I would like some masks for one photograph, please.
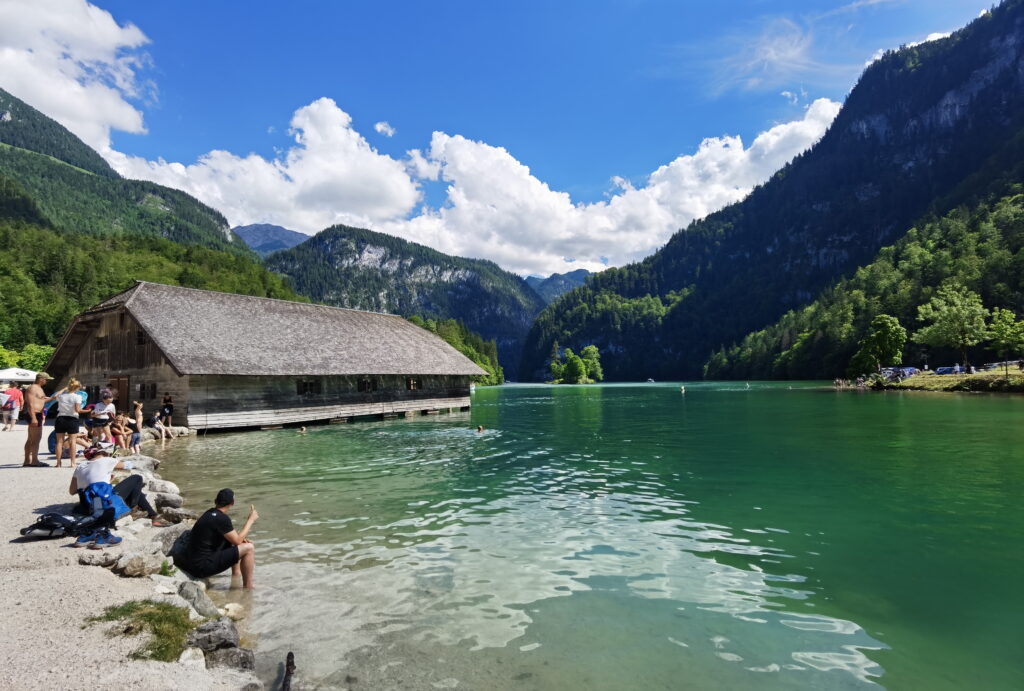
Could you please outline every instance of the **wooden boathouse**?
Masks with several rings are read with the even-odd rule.
[[[135,286],[76,316],[47,366],[61,387],[71,376],[79,379],[94,402],[101,387],[115,390],[118,410],[130,410],[132,400],[141,401],[148,414],[159,408],[165,392],[174,397],[174,424],[200,429],[260,427],[320,421],[337,421],[365,415],[400,415],[469,408],[471,377],[486,373],[439,337],[398,316],[318,305],[138,282]]]

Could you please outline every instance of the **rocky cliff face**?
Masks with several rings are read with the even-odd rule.
[[[540,316],[527,341],[523,364],[529,372],[540,373],[553,340],[575,347],[593,341],[617,354],[604,360],[606,376],[619,379],[698,376],[709,354],[772,322],[788,310],[809,302],[825,287],[872,260],[879,248],[896,240],[922,215],[942,212],[990,188],[996,158],[1007,142],[1024,135],[1024,1],[1010,0],[947,38],[889,52],[867,68],[827,133],[816,146],[790,163],[742,201],[692,224],[675,235],[663,249],[642,262],[596,275],[586,286],[567,293]],[[659,299],[659,305],[639,305],[646,294]]]
[[[444,319],[455,318],[486,339],[496,341],[501,362],[509,379],[515,379],[523,340],[535,316],[544,306],[543,300],[519,277],[503,270],[491,262],[450,256],[420,245],[368,230],[337,226],[320,233],[298,246],[269,256],[266,263],[271,270],[289,276],[298,292],[318,301],[341,307]]]

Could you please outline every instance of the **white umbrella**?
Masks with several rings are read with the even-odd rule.
[[[18,368],[7,368],[0,371],[0,383],[15,381],[16,382],[35,382],[37,372]]]

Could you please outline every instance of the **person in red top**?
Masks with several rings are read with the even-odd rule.
[[[7,398],[3,405],[3,427],[1,431],[11,431],[17,423],[20,411],[24,404],[24,398],[20,387],[14,382],[10,382],[8,388],[2,391]]]

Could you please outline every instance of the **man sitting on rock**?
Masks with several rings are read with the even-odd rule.
[[[196,578],[205,578],[222,572],[231,567],[233,577],[241,574],[244,588],[252,590],[255,558],[254,546],[246,537],[259,515],[252,505],[244,527],[237,532],[227,514],[234,507],[234,495],[232,489],[222,489],[216,496],[214,507],[206,511],[197,521],[192,529],[185,552],[175,561],[179,566]]]
[[[69,494],[78,494],[80,498],[79,513],[91,514],[94,510],[85,497],[85,490],[95,483],[104,483],[111,484],[112,472],[116,469],[131,469],[134,465],[129,461],[121,462],[111,456],[113,445],[91,447],[85,451],[87,462],[79,464],[75,470],[69,486]],[[115,485],[113,490],[124,502],[129,509],[138,509],[145,512],[154,527],[165,527],[171,524],[158,515],[143,492],[144,481],[142,475],[131,475]]]

